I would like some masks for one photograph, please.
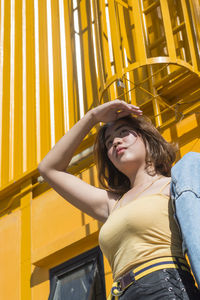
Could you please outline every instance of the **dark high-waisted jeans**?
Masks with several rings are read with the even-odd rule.
[[[145,276],[138,280],[126,289],[122,295],[117,299],[122,300],[163,300],[167,299],[174,300],[180,299],[185,300],[200,300],[200,292],[195,285],[194,280],[192,276],[189,272],[177,269],[162,269],[164,270],[159,270]]]

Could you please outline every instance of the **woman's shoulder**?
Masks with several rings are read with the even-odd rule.
[[[170,189],[171,177],[169,177],[163,176],[163,178],[162,176],[158,182],[157,188],[160,194],[163,194],[169,196],[170,194]]]

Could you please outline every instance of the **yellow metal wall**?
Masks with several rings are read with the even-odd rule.
[[[200,5],[198,0],[85,0],[79,1],[49,0],[0,0],[0,225],[1,264],[0,287],[0,299],[46,299],[49,292],[49,269],[97,245],[99,223],[73,207],[48,187],[46,183],[38,183],[37,165],[59,138],[90,109],[101,103],[118,98],[141,106],[145,114],[149,116],[167,140],[177,142],[179,146],[177,160],[190,150],[200,152],[200,55],[200,44],[199,17]],[[92,155],[88,155],[70,166],[69,171],[90,183],[98,186],[97,177]],[[95,127],[77,150],[76,154],[92,146],[95,134]],[[109,266],[105,260],[106,283],[108,292],[112,280]]]

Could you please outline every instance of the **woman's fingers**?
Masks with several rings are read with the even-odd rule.
[[[126,116],[130,115],[132,113],[129,111],[121,111],[116,113],[116,118],[119,119]]]
[[[132,113],[136,115],[142,115],[142,111],[140,110],[130,109],[132,110],[128,109],[130,110],[123,110],[119,111],[116,113],[117,119],[130,115]]]
[[[136,105],[129,104],[122,100],[117,100],[119,99],[112,101],[111,103],[115,104],[114,105],[117,109],[122,110],[128,109],[133,110],[136,112],[143,112],[141,111],[139,106],[134,106]],[[114,102],[116,103],[112,103]]]
[[[141,108],[130,104],[125,104],[127,105],[123,105],[119,107],[116,107],[116,109],[120,112],[126,111],[127,112],[134,113],[138,115],[141,115],[142,114],[142,110],[140,109]]]
[[[133,109],[140,110],[140,108],[141,107],[137,106],[130,104],[130,105]]]
[[[142,112],[139,107],[131,104],[126,103],[125,101],[120,100],[116,99],[118,100],[113,100],[109,102],[103,104],[93,109],[93,115],[97,123],[98,122],[102,122],[106,123],[128,115],[132,113],[136,115],[142,115]]]

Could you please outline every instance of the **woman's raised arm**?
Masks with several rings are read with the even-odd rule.
[[[65,171],[71,160],[75,151],[81,142],[91,129],[95,125],[99,122],[106,122],[115,120],[131,113],[140,114],[139,108],[119,100],[115,100],[99,106],[91,110],[68,131],[56,144],[42,160],[38,167],[39,172],[50,185],[62,196],[73,205],[95,218],[101,221],[105,221],[109,213],[109,202],[116,199],[117,195],[95,187],[86,183],[77,177],[68,173]]]

